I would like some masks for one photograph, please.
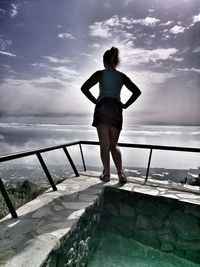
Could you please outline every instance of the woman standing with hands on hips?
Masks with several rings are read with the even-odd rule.
[[[128,108],[139,96],[141,92],[137,86],[123,73],[118,71],[116,68],[120,63],[119,56],[119,50],[113,46],[111,49],[106,51],[103,56],[104,70],[99,70],[92,74],[92,76],[82,85],[81,90],[86,96],[89,100],[95,104],[94,116],[92,126],[96,127],[99,139],[100,146],[100,150],[101,158],[103,166],[103,172],[99,178],[104,182],[110,182],[110,151],[116,167],[120,183],[127,183],[127,178],[123,172],[122,165],[122,159],[120,150],[117,145],[119,137],[122,127],[123,119],[122,114],[124,109]],[[124,105],[120,100],[121,91],[123,84],[133,93]],[[91,94],[90,89],[99,82],[99,95],[97,99]]]

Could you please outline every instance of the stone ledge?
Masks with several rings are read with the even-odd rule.
[[[19,208],[17,211],[19,218],[14,220],[9,215],[0,220],[0,266],[5,266],[10,267],[14,266],[19,267],[40,266],[44,263],[51,251],[58,248],[62,239],[67,237],[71,230],[75,228],[77,222],[87,207],[93,204],[103,190],[104,186],[108,186],[126,191],[137,192],[153,196],[160,196],[168,198],[175,198],[179,201],[194,203],[200,206],[200,196],[193,192],[185,192],[181,191],[181,185],[171,188],[165,181],[162,185],[160,181],[156,184],[156,180],[150,181],[145,185],[143,185],[144,179],[133,177],[128,177],[128,183],[122,186],[118,184],[117,175],[112,175],[111,182],[104,184],[98,179],[99,173],[95,172],[84,172],[80,177],[67,179],[60,184],[57,185],[58,191],[49,190],[34,200]],[[129,208],[123,206],[124,217],[130,212]]]

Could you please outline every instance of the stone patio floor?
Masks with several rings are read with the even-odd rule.
[[[93,171],[81,172],[79,177],[68,178],[61,183],[57,185],[58,191],[53,191],[50,189],[32,201],[21,207],[17,211],[19,218],[14,219],[9,215],[0,220],[0,266],[13,267],[13,266],[20,267],[41,266],[49,255],[51,251],[59,247],[61,241],[69,232],[72,228],[76,227],[76,223],[87,207],[93,203],[100,194],[105,186],[109,186],[129,191],[138,192],[144,194],[152,195],[156,197],[161,196],[195,204],[200,206],[200,187],[177,184],[172,182],[155,180],[149,179],[144,186],[144,179],[135,177],[128,177],[128,183],[124,185],[119,184],[116,175],[111,175],[111,181],[108,183],[101,182],[97,177],[101,174]]]

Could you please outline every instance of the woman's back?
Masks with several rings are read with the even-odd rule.
[[[99,83],[99,87],[100,91],[99,96],[100,98],[109,97],[114,98],[120,101],[120,95],[121,89],[123,85],[123,74],[120,72],[116,70],[115,70],[106,69],[102,71],[101,79]]]

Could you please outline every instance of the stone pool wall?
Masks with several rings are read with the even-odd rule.
[[[117,233],[127,237],[132,238],[144,244],[162,250],[160,251],[168,252],[200,264],[200,206],[182,202],[177,200],[160,197],[151,196],[134,192],[129,192],[112,188],[105,188],[104,195],[104,205],[101,214],[101,226],[107,231]]]
[[[92,255],[98,246],[101,236],[102,230],[120,234],[120,235],[131,238],[144,244],[155,248],[165,252],[172,253],[180,257],[185,258],[196,263],[200,263],[200,206],[191,204],[168,198],[152,196],[134,192],[131,192],[111,187],[105,187],[98,199],[93,204],[86,208],[85,212],[67,236],[61,242],[60,246],[56,251],[52,252],[43,267],[80,266],[86,266]]]
[[[99,229],[100,217],[100,212],[102,204],[103,198],[99,197],[93,204],[86,208],[85,212],[82,215],[78,221],[71,230],[68,234],[62,241],[58,249],[51,253],[46,261],[43,265],[43,267],[59,267],[64,266],[69,267],[86,266],[91,256],[96,249],[98,245],[99,241],[99,235],[100,227]]]

